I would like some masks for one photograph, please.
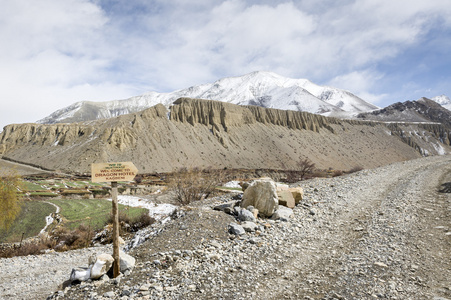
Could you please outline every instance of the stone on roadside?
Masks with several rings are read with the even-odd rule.
[[[76,281],[85,281],[89,279],[90,279],[90,273],[91,269],[90,268],[76,267],[77,268],[73,268],[71,272],[70,279],[71,282]]]
[[[237,218],[241,221],[246,221],[255,222],[256,220],[252,212],[246,209],[242,209],[240,210],[239,210]]]
[[[120,258],[120,272],[123,273],[127,271],[131,271],[134,267],[136,262],[135,258],[129,255],[122,251],[119,252]]]
[[[277,209],[271,218],[273,220],[287,221],[294,216],[293,211],[292,209],[284,206],[279,206],[278,211]]]
[[[282,190],[277,192],[277,193],[279,200],[279,205],[282,205],[289,208],[294,208],[295,206],[295,200],[291,192],[292,191],[286,190]]]
[[[241,235],[245,234],[245,232],[244,228],[240,225],[236,223],[233,222],[229,224],[228,228],[228,232],[235,235]]]
[[[289,191],[291,192],[293,197],[295,201],[295,205],[297,205],[302,201],[304,196],[304,192],[302,188],[300,187],[296,187],[294,188],[290,188]]]
[[[258,229],[258,225],[256,223],[249,221],[245,221],[241,223],[241,225],[247,233],[248,232],[254,232]]]
[[[215,210],[222,211],[228,214],[233,214],[234,207],[236,206],[237,202],[238,201],[229,201],[229,202],[218,205],[213,208]]]
[[[103,253],[96,256],[96,255],[91,256],[88,261],[91,268],[90,278],[93,279],[97,279],[106,274],[113,264],[114,260],[114,258],[109,254]]]
[[[253,181],[245,191],[243,195],[243,199],[241,203],[241,207],[247,207],[251,205],[258,210],[260,214],[266,217],[270,217],[278,207],[278,197],[276,191],[276,184],[272,179],[268,178],[264,178]]]

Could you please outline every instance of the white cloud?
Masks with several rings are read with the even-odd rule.
[[[1,126],[7,123],[33,121],[76,101],[83,100],[105,100],[123,98],[151,90],[163,92],[212,81],[222,77],[240,75],[257,70],[266,70],[297,78],[307,78],[319,84],[326,84],[350,90],[365,99],[376,103],[388,98],[386,93],[379,90],[379,82],[387,76],[380,64],[388,60],[392,63],[410,47],[421,47],[426,36],[435,29],[451,28],[451,7],[448,0],[424,0],[272,1],[241,0],[215,1],[174,1],[76,0],[54,1],[0,0],[0,38],[3,42],[0,48],[0,81],[8,88],[0,90],[0,99],[6,107],[0,111]],[[40,104],[31,110],[28,100]]]

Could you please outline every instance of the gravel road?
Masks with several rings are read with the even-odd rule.
[[[211,209],[213,202],[205,202],[186,212],[185,216],[168,222],[160,233],[129,253],[138,259],[132,274],[119,281],[87,282],[67,288],[53,295],[53,299],[312,299],[451,299],[451,194],[439,192],[451,182],[451,156],[436,156],[393,164],[380,168],[328,179],[313,179],[296,184],[304,188],[305,198],[294,210],[294,217],[287,222],[259,220],[260,232],[233,238],[227,234],[227,224],[233,220],[231,216]],[[52,254],[30,258],[0,259],[0,299],[45,299],[59,284],[68,279],[70,272],[57,265],[47,266],[50,261],[61,261],[60,256],[67,260],[67,265],[72,267],[87,265],[79,253],[87,250],[70,254]],[[215,198],[216,203],[227,201],[228,197]],[[48,286],[44,293],[42,286]]]

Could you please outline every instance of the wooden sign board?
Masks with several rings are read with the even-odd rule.
[[[91,182],[106,182],[129,181],[133,181],[138,172],[138,170],[132,162],[114,162],[110,163],[93,163],[91,166]]]

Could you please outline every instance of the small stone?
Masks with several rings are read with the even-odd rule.
[[[245,234],[245,232],[244,228],[240,225],[233,222],[229,224],[229,228],[228,229],[229,233],[236,235],[241,235]]]
[[[375,262],[374,265],[379,267],[386,268],[389,266],[384,263],[380,262]]]
[[[189,289],[192,291],[195,291],[196,289],[196,285],[192,284],[194,285],[189,285],[188,288]]]
[[[104,292],[103,297],[111,298],[114,298],[115,296],[115,295],[114,291],[110,291],[105,293]]]

